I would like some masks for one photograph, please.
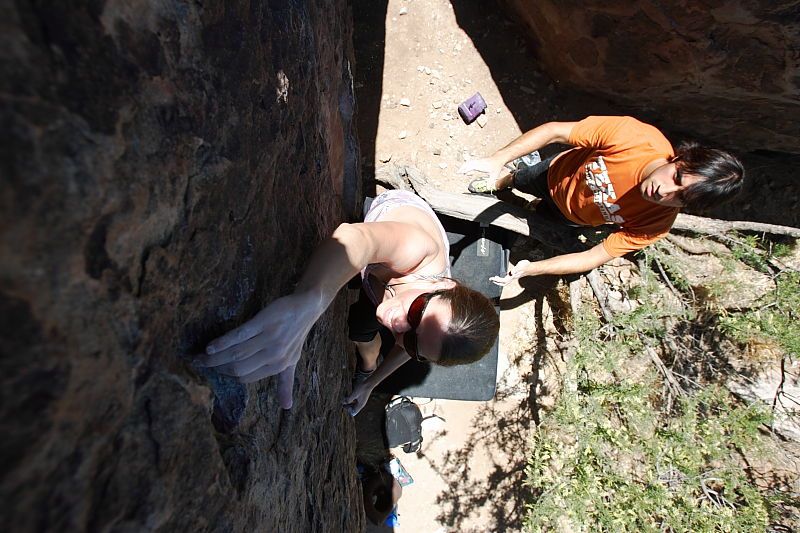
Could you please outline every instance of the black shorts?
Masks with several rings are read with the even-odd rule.
[[[570,226],[576,227],[579,226],[566,217],[555,203],[551,196],[548,184],[548,175],[549,167],[557,154],[531,166],[521,161],[518,163],[516,171],[513,172],[513,187],[519,191],[534,195],[542,200],[542,203],[536,208],[536,212]]]
[[[552,201],[549,190],[547,177],[549,168],[555,156],[552,156],[533,165],[528,165],[520,160],[516,167],[516,171],[513,172],[513,180],[514,188],[521,191],[535,196],[544,200],[548,199]]]
[[[388,352],[395,344],[395,340],[394,336],[390,330],[378,322],[375,315],[376,311],[376,307],[371,301],[362,287],[360,291],[358,301],[352,304],[349,309],[348,320],[349,339],[356,342],[368,342],[373,340],[376,334],[380,334],[382,342],[380,353],[385,356]]]

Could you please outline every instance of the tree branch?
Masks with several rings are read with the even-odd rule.
[[[734,231],[748,231],[760,233],[767,233],[775,235],[783,235],[795,238],[800,238],[800,228],[746,221],[727,221],[684,214],[679,214],[673,226],[673,229],[695,233],[712,235]]]
[[[476,221],[505,229],[534,239],[564,253],[579,252],[588,248],[579,241],[575,230],[536,213],[494,198],[470,194],[459,194],[444,192],[431,185],[426,177],[416,167],[398,167],[384,167],[377,172],[375,178],[377,182],[397,189],[412,190],[427,202],[437,213],[460,219]]]
[[[608,293],[597,269],[593,269],[585,275],[597,299],[603,316],[606,322],[611,322],[613,319],[613,315],[609,309],[607,304],[608,300]]]

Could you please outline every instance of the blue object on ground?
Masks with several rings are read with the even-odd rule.
[[[397,512],[397,506],[395,506],[387,517],[384,523],[387,527],[393,528],[400,524],[399,523]]]

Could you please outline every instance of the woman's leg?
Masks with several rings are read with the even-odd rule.
[[[359,369],[364,372],[371,372],[376,369],[382,343],[381,336],[376,333],[371,341],[361,342],[363,341],[354,341],[360,357],[360,362]]]
[[[384,342],[380,333],[382,327],[375,317],[375,307],[362,288],[358,301],[350,306],[348,319],[349,337],[356,345],[360,358],[359,370],[363,372],[370,372],[376,369],[381,349]]]

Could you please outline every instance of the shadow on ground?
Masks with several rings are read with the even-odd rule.
[[[525,482],[531,432],[539,422],[539,407],[537,395],[548,395],[552,393],[540,377],[540,371],[548,356],[543,310],[545,301],[555,310],[557,329],[563,329],[560,318],[561,310],[569,307],[556,288],[558,278],[550,277],[530,281],[524,285],[524,292],[533,300],[535,321],[535,343],[526,346],[512,347],[509,355],[511,367],[517,369],[524,379],[511,379],[508,373],[499,380],[495,401],[484,404],[472,421],[472,428],[468,444],[461,449],[447,454],[437,472],[447,483],[449,491],[438,495],[436,502],[441,509],[438,520],[454,530],[467,532],[474,510],[482,509],[488,512],[491,521],[483,525],[494,531],[515,531],[523,529],[527,505],[534,501],[534,495]],[[477,455],[486,453],[494,463],[490,474],[484,479],[477,480],[471,477],[471,466]]]
[[[372,177],[374,173],[375,148],[383,87],[383,83],[386,29],[385,24],[388,0],[353,0],[352,7],[354,30],[354,52],[356,64],[354,71],[354,85],[357,103],[357,123],[362,165],[362,175]],[[375,196],[374,182],[368,182],[364,188],[366,196]]]

